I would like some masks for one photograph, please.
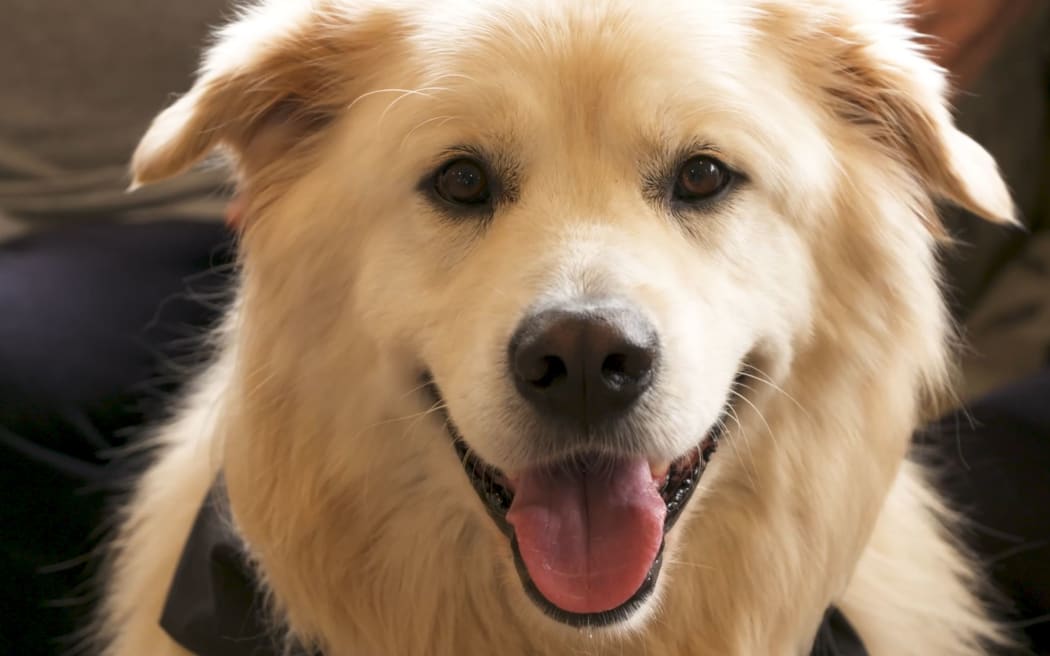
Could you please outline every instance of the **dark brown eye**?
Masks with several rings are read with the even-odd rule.
[[[686,161],[679,171],[676,180],[674,194],[677,199],[684,201],[700,201],[713,197],[726,188],[733,176],[722,163],[715,159],[705,156],[697,156]]]
[[[438,172],[435,182],[435,189],[439,196],[449,202],[462,205],[480,205],[489,202],[490,198],[489,184],[483,167],[477,161],[467,158],[461,158],[448,163]]]

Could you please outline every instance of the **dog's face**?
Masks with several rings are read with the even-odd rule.
[[[749,475],[741,450],[774,460],[805,445],[780,443],[756,420],[769,390],[788,384],[799,361],[833,334],[827,301],[848,304],[851,295],[876,314],[887,291],[871,252],[838,252],[844,283],[829,274],[829,251],[866,248],[865,235],[883,235],[925,279],[918,294],[936,293],[928,270],[929,228],[918,215],[932,192],[1001,220],[1009,216],[1009,201],[986,154],[953,130],[940,102],[940,76],[907,46],[907,33],[891,19],[843,0],[803,9],[787,2],[445,3],[431,10],[411,2],[384,9],[333,6],[322,12],[274,2],[226,32],[196,89],[160,118],[137,157],[136,172],[146,182],[180,168],[222,139],[240,155],[249,208],[244,225],[247,267],[290,298],[288,312],[313,311],[327,340],[366,340],[404,380],[403,395],[422,384],[448,434],[445,456],[423,466],[456,471],[460,494],[481,496],[470,505],[483,521],[495,521],[494,545],[515,561],[523,592],[553,621],[592,627],[640,620],[661,583],[662,556],[707,489],[740,485]],[[334,378],[361,376],[326,347]],[[901,39],[885,61],[874,37]],[[737,440],[733,453],[713,457],[720,439]],[[850,171],[877,171],[877,180],[849,180]],[[858,189],[877,196],[852,207]],[[419,468],[418,454],[404,453],[405,466]]]
[[[600,15],[559,10],[535,19],[552,23],[549,32],[523,37],[516,21],[480,23],[436,74],[426,97],[402,100],[411,105],[381,158],[404,161],[404,179],[415,183],[397,209],[383,209],[400,218],[377,227],[375,247],[384,255],[369,259],[360,279],[361,301],[396,340],[410,340],[447,401],[449,414],[476,456],[509,474],[538,463],[590,450],[634,453],[656,463],[675,459],[693,449],[721,416],[732,381],[753,349],[780,365],[788,359],[793,335],[805,328],[810,284],[800,229],[786,218],[774,187],[792,184],[802,200],[814,196],[830,162],[811,152],[794,152],[782,138],[775,154],[761,144],[774,141],[765,126],[741,118],[741,108],[761,103],[766,87],[757,68],[749,71],[754,87],[739,86],[729,69],[746,65],[741,47],[712,34],[689,42],[699,24],[673,36],[671,21],[640,25],[630,13]],[[388,292],[417,299],[408,310]],[[378,110],[392,99],[375,99]],[[593,36],[572,39],[577,30]]]
[[[464,17],[453,32],[424,27],[424,53],[450,46],[451,54],[432,63],[432,77],[409,83],[420,95],[380,94],[367,100],[366,119],[347,122],[346,143],[375,142],[368,159],[392,164],[370,170],[350,196],[397,182],[389,197],[370,209],[375,219],[357,283],[359,310],[391,349],[408,344],[418,370],[431,378],[472,482],[510,539],[526,589],[549,615],[572,624],[602,625],[630,618],[656,586],[663,541],[696,484],[751,376],[777,375],[791,359],[793,345],[808,329],[813,280],[806,230],[784,208],[825,198],[831,157],[781,134],[782,128],[746,108],[785,106],[776,113],[798,114],[745,43],[733,42],[719,26],[738,19],[731,8],[716,8],[702,20],[663,11],[659,17],[615,7],[601,13],[582,6],[541,8],[532,18],[547,28],[523,35],[517,18]],[[814,136],[816,127],[808,117],[794,129]]]

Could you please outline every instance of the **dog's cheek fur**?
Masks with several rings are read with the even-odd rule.
[[[848,76],[827,84],[838,91],[829,106],[827,97],[812,96],[815,117],[831,106],[830,123],[823,128],[838,143],[837,164],[842,182],[836,195],[835,220],[809,235],[818,277],[814,348],[797,358],[792,380],[782,386],[803,406],[829,409],[815,423],[831,422],[837,429],[811,427],[806,451],[786,449],[787,464],[797,457],[809,468],[845,471],[835,463],[869,461],[871,470],[849,469],[851,480],[839,483],[858,492],[851,499],[877,499],[892,479],[887,506],[866,505],[865,515],[879,514],[874,536],[842,601],[870,647],[886,653],[984,653],[980,640],[1000,638],[967,588],[974,585],[973,567],[945,542],[944,523],[952,520],[923,481],[921,470],[911,464],[897,469],[911,430],[907,417],[918,423],[932,407],[927,403],[941,393],[947,376],[947,322],[939,295],[933,238],[939,234],[932,198],[945,196],[995,220],[1010,220],[1011,211],[994,164],[968,152],[973,144],[950,125],[938,96],[944,82],[931,63],[916,58],[900,66],[869,56],[852,60]],[[871,87],[872,81],[906,77],[916,68],[933,82],[911,109],[866,103],[873,93],[881,100],[911,98],[911,81],[895,80],[893,91]],[[891,561],[926,583],[910,589],[908,600],[879,582],[884,564]],[[810,502],[822,507],[826,517],[860,508],[835,510],[834,486],[821,489],[833,476],[806,482]],[[884,599],[913,610],[897,617],[899,630],[888,631],[878,603],[859,607],[876,588]],[[816,79],[827,70],[802,54],[798,59],[803,79]],[[863,98],[864,114],[842,113],[842,98]],[[777,438],[791,440],[790,419],[783,424],[772,416],[776,403],[766,417],[772,424],[785,426]],[[841,443],[817,445],[811,437],[838,433]],[[922,636],[925,645],[896,641],[894,635]],[[838,547],[839,554],[858,553],[863,541]],[[913,142],[906,145],[885,141],[891,132]],[[980,170],[962,174],[959,162],[972,163]],[[910,532],[895,523],[907,519],[916,522]],[[952,608],[939,607],[935,599],[953,599]],[[866,70],[866,82],[857,82],[857,71]],[[874,397],[883,400],[878,410],[868,401]],[[810,41],[810,53],[824,52]],[[909,539],[886,539],[889,533]],[[939,619],[934,631],[929,618]]]

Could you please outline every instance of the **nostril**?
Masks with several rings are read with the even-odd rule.
[[[616,384],[621,385],[629,381],[632,377],[627,371],[627,355],[619,353],[616,353],[606,356],[601,365],[602,376],[607,380]]]
[[[651,372],[654,359],[652,350],[644,347],[630,348],[625,353],[618,352],[607,355],[601,363],[601,374],[604,379],[615,386],[621,386],[629,384],[644,384]]]
[[[548,355],[536,361],[534,369],[535,376],[526,376],[526,380],[535,387],[543,389],[550,387],[558,380],[567,376],[567,368],[563,360],[560,357]]]

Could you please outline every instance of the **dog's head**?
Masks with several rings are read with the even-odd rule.
[[[246,281],[242,300],[245,404],[286,405],[282,417],[300,416],[245,476],[256,492],[281,489],[266,477],[289,461],[319,482],[347,480],[345,449],[373,456],[387,468],[410,469],[422,494],[458,495],[460,507],[495,529],[481,541],[518,572],[521,589],[499,588],[507,597],[531,599],[550,619],[574,625],[640,624],[672,563],[665,552],[700,534],[727,570],[761,552],[746,542],[776,502],[850,517],[840,579],[854,561],[903,453],[923,385],[941,379],[945,330],[931,251],[939,230],[933,202],[945,199],[998,222],[1012,219],[1009,196],[989,155],[954,128],[943,101],[943,73],[921,56],[893,4],[844,0],[801,3],[773,0],[635,2],[281,2],[255,8],[221,33],[194,88],[157,119],[134,158],[136,180],[145,183],[179,172],[221,143],[233,152],[241,173]],[[426,438],[399,437],[407,430],[375,427],[405,400],[436,403],[431,417],[398,425]],[[860,501],[850,509],[828,510],[847,475]],[[288,443],[323,440],[322,461],[300,457]],[[835,548],[820,541],[825,568],[836,562]],[[256,532],[266,567],[266,531]]]

